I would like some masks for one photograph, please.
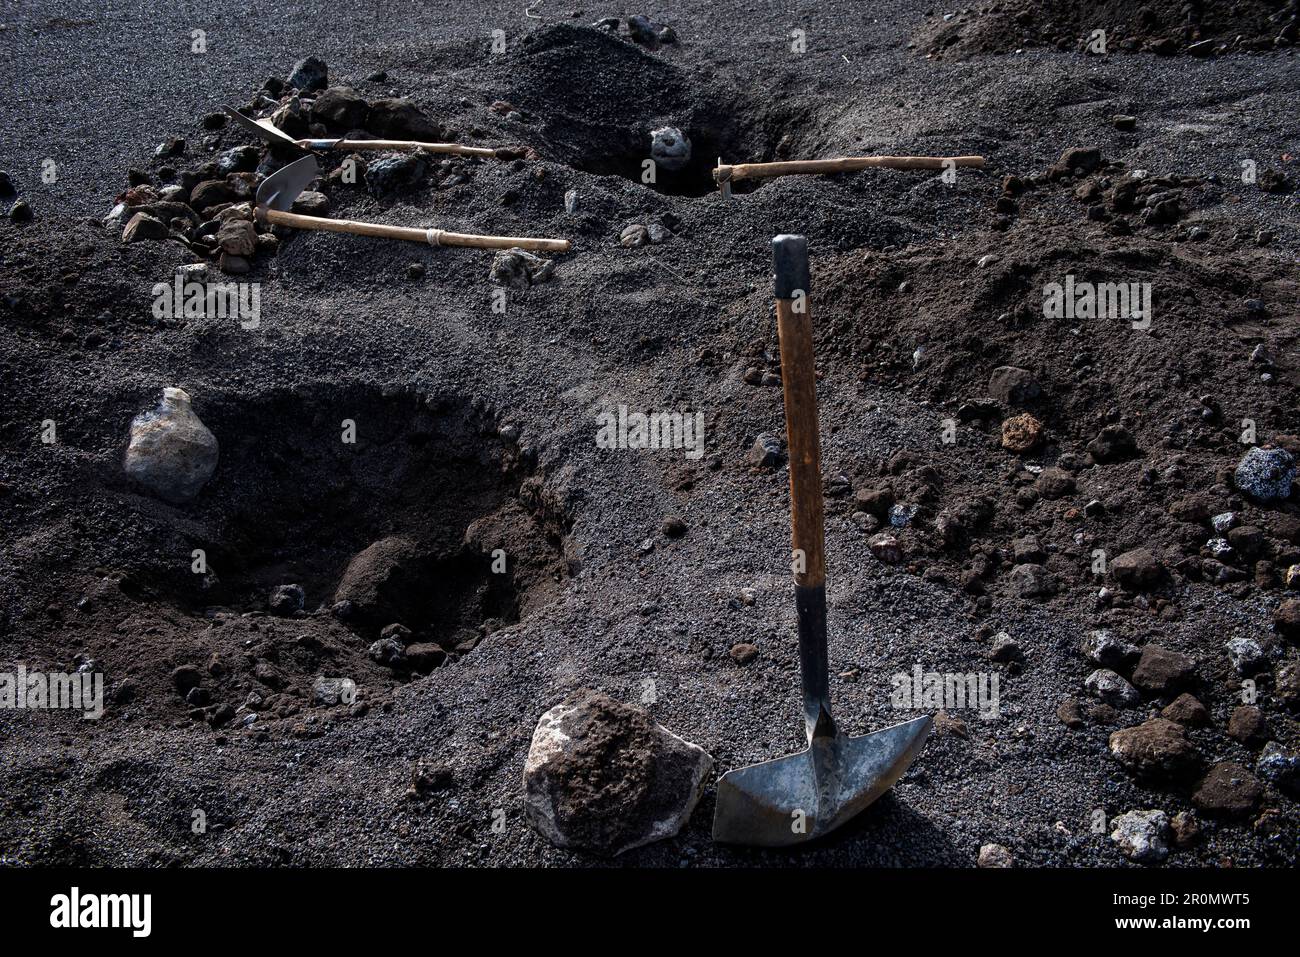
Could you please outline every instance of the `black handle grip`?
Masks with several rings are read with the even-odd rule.
[[[793,299],[796,290],[800,290],[806,295],[810,293],[810,278],[806,236],[784,234],[773,238],[772,245],[775,271],[774,288],[776,299]]]

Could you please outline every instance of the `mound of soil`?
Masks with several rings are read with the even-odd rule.
[[[741,92],[717,76],[705,82],[665,59],[666,50],[654,53],[604,30],[560,24],[528,35],[507,61],[504,100],[541,122],[530,134],[530,144],[541,156],[599,176],[619,176],[641,185],[646,161],[650,156],[651,130],[665,125],[680,128],[692,144],[691,160],[680,170],[657,169],[653,190],[669,195],[704,196],[717,190],[710,171],[717,161],[767,161],[815,151],[819,137],[817,116],[798,97],[776,100]],[[494,66],[491,73],[498,82],[503,72]]]
[[[1298,40],[1296,0],[1246,0],[1230,3],[1159,0],[1138,4],[1115,0],[1014,0],[989,7],[931,16],[917,34],[915,46],[931,58],[963,59],[975,55],[1004,53],[1040,46],[1082,52],[1149,52],[1167,55],[1186,53],[1201,56],[1233,50],[1258,51],[1293,45]],[[1105,32],[1105,50],[1088,51],[1098,29]]]
[[[931,446],[864,464],[851,499],[842,487],[839,506],[872,532],[894,520],[903,556],[931,577],[960,582],[967,592],[1046,600],[1060,591],[1087,603],[1106,578],[1091,562],[1097,548],[1113,558],[1142,544],[1186,578],[1278,588],[1281,572],[1300,559],[1300,508],[1293,501],[1257,504],[1233,489],[1232,472],[1254,443],[1294,447],[1291,411],[1300,400],[1296,384],[1300,289],[1290,267],[1215,213],[1223,191],[1176,177],[1140,177],[1098,158],[1092,173],[1060,174],[1080,151],[1068,151],[1062,161],[1042,174],[1007,179],[1017,215],[1033,215],[941,246],[841,257],[814,276],[821,316],[818,349],[855,365],[864,390],[896,389],[933,411]],[[1065,292],[1117,284],[1151,295],[1150,316],[1134,317],[1054,309]],[[1237,525],[1263,529],[1262,541],[1228,557],[1207,550],[1212,515],[1233,511]],[[1071,217],[1082,198],[1103,203],[1118,192],[1125,210],[1086,225]],[[1201,208],[1195,227],[1142,215],[1171,202]],[[1030,415],[1035,433],[1027,448],[1007,447],[1006,424]],[[1016,567],[1041,564],[1050,571],[1026,589]],[[1162,612],[1166,602],[1140,597],[1140,606]],[[1128,608],[1131,598],[1118,593],[1106,601]]]

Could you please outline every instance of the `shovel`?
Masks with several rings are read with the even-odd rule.
[[[453,143],[439,143],[399,140],[328,138],[312,139],[294,139],[283,132],[270,121],[255,119],[227,105],[224,109],[240,126],[274,145],[286,146],[302,153],[314,151],[345,150],[393,150],[416,149],[431,153],[490,157],[515,158],[521,153],[519,149],[500,149],[465,146]]]
[[[793,549],[798,561],[795,581],[802,693],[808,748],[795,754],[727,772],[719,781],[712,836],[717,842],[771,847],[787,846],[811,841],[845,823],[890,788],[914,761],[927,737],[932,720],[926,715],[864,736],[849,737],[840,730],[832,716],[829,691],[826,617],[823,503],[811,319],[806,304],[810,284],[806,237],[784,234],[773,239],[778,328],[789,453]]]
[[[571,245],[567,240],[496,236],[456,233],[434,228],[404,227],[309,216],[290,212],[293,202],[308,184],[318,176],[319,170],[314,156],[308,155],[284,167],[264,180],[257,190],[255,214],[262,221],[299,229],[322,230],[427,243],[433,246],[460,246],[497,249],[516,248],[557,252],[569,251]]]

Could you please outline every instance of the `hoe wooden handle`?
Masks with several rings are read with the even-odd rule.
[[[810,744],[817,738],[832,737],[837,733],[830,706],[826,613],[824,516],[813,338],[808,296],[810,284],[806,237],[782,234],[773,240],[776,304],[789,458],[792,536],[802,693],[807,734]]]
[[[406,227],[309,216],[270,209],[258,209],[258,215],[269,223],[301,229],[329,231],[426,243],[435,246],[459,246],[495,249],[517,248],[555,252],[566,252],[571,248],[568,240],[495,236],[456,233],[434,228]]]
[[[824,524],[819,431],[812,329],[808,297],[810,284],[806,240],[803,236],[782,235],[773,240],[776,303],[789,457],[789,478],[792,507],[792,546],[804,556],[803,571],[795,574],[796,584],[816,588],[825,581]]]
[[[431,153],[491,157],[496,156],[498,151],[493,148],[472,147],[459,144],[392,140],[350,140],[344,139],[333,142],[333,148],[341,150],[392,150],[415,149]],[[308,148],[312,141],[306,140],[298,143]]]
[[[819,160],[807,160],[729,165],[720,165],[714,169],[714,180],[719,183],[744,179],[772,177],[799,174],[834,173],[859,170],[869,168],[914,169],[942,169],[949,161],[956,166],[982,168],[986,159],[980,156],[938,157],[908,156],[903,157],[881,156],[877,157],[847,157]]]

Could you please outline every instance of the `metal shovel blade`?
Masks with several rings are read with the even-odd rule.
[[[287,165],[264,179],[256,192],[256,206],[260,209],[290,210],[295,199],[300,195],[307,185],[319,175],[319,168],[314,156],[309,155]]]
[[[718,842],[770,847],[790,846],[810,841],[835,829],[853,817],[893,786],[920,753],[930,730],[931,720],[927,715],[866,735],[851,737],[839,734],[814,738],[808,749],[796,754],[729,771],[719,779],[712,837]]]

